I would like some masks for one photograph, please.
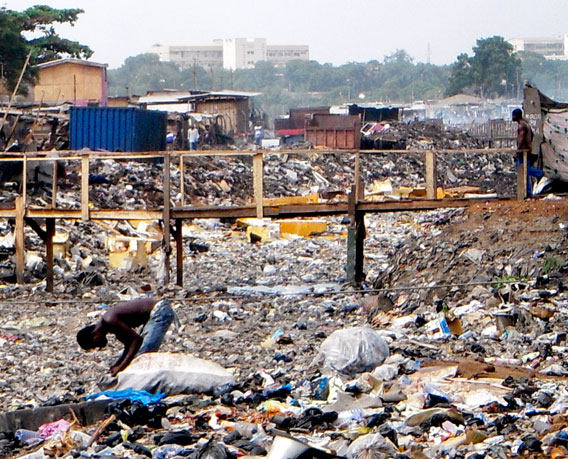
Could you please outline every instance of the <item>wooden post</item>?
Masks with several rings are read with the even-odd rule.
[[[528,172],[527,167],[527,151],[523,151],[523,159],[522,163],[518,165],[517,170],[517,200],[521,201],[525,199],[527,195],[527,183],[528,179],[527,172]]]
[[[52,209],[56,209],[57,205],[57,182],[58,178],[57,171],[57,164],[58,166],[57,160],[54,160],[53,164],[52,179]]]
[[[15,198],[16,212],[15,241],[16,263],[16,277],[18,284],[24,284],[25,251],[24,240],[24,224],[25,204],[23,196],[20,196]]]
[[[46,291],[52,293],[54,290],[54,270],[53,272],[54,262],[53,241],[55,233],[55,219],[49,217],[46,221],[46,238],[45,242],[46,246],[46,261],[47,265],[46,272]]]
[[[256,206],[256,214],[257,218],[263,218],[263,153],[256,153],[253,158],[253,180],[254,194]]]
[[[364,275],[363,271],[364,263],[364,240],[365,238],[364,213],[357,211],[356,188],[354,184],[349,195],[348,212],[350,223],[348,230],[346,274],[347,282],[359,284],[363,281]]]
[[[170,233],[170,157],[169,152],[165,152],[163,166],[163,244],[163,248],[165,255],[165,274],[164,285],[169,284],[170,278],[170,256],[171,252]]]
[[[26,207],[27,195],[27,157],[26,152],[23,153],[22,172],[22,191],[23,205],[24,209]]]
[[[181,206],[184,207],[185,205],[185,190],[184,169],[184,158],[185,158],[183,154],[181,154],[180,157],[180,186],[181,202]]]
[[[428,199],[437,199],[437,163],[436,152],[430,150],[425,152],[426,178],[426,193]]]
[[[88,221],[90,209],[89,208],[89,156],[87,152],[82,158],[81,181],[81,216],[83,221]]]
[[[356,196],[358,201],[361,201],[365,199],[365,192],[364,183],[361,177],[360,168],[360,151],[357,151],[355,158],[355,175],[354,179],[356,188]]]
[[[355,223],[356,229],[355,240],[355,283],[359,285],[364,279],[364,242],[366,235],[366,230],[364,220],[364,213],[356,210],[355,217]]]
[[[183,288],[183,233],[182,235],[183,227],[183,219],[177,217],[176,222],[176,232],[175,236],[176,244],[176,256],[177,266],[176,270],[177,278],[177,285]]]

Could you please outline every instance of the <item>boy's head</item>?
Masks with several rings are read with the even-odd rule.
[[[90,350],[96,348],[101,348],[106,346],[108,342],[106,336],[95,329],[95,325],[90,325],[80,330],[77,334],[77,341],[80,346],[85,350]]]

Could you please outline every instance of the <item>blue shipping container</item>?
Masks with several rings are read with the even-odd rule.
[[[69,133],[71,150],[79,150],[83,148],[89,148],[93,150],[122,151],[127,152],[166,151],[167,113],[130,107],[70,107],[70,126]]]

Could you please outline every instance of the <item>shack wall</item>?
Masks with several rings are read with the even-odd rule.
[[[229,101],[223,100],[216,100],[200,101],[196,103],[195,112],[207,114],[222,114],[225,120],[225,128],[227,133],[231,134],[236,134],[242,132],[246,132],[248,129],[248,122],[250,115],[250,111],[248,99],[244,99],[240,100],[233,100]]]
[[[90,103],[97,103],[101,106],[106,106],[108,99],[106,73],[105,67],[94,66],[90,65],[82,65],[75,63],[64,63],[40,69],[39,74],[39,82],[34,88],[34,99],[35,103],[60,103],[64,101],[72,101],[75,105],[84,106]]]

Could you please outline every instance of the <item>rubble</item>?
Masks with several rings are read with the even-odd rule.
[[[220,366],[231,378],[203,393],[169,395],[147,407],[126,397],[112,404],[94,423],[78,423],[69,412],[60,416],[71,424],[68,430],[46,437],[10,431],[0,434],[0,451],[4,457],[202,457],[264,456],[277,459],[282,445],[307,447],[311,457],[515,457],[563,457],[568,455],[568,432],[565,427],[568,404],[566,281],[568,209],[565,197],[506,203],[481,203],[467,209],[366,215],[365,282],[359,291],[344,282],[346,223],[341,217],[325,217],[326,225],[302,235],[280,232],[263,241],[251,241],[244,227],[233,221],[196,219],[184,225],[185,287],[160,286],[159,228],[130,222],[57,222],[62,247],[56,260],[55,294],[45,293],[42,240],[32,232],[26,233],[28,250],[37,252],[32,277],[24,286],[11,282],[11,222],[0,222],[0,368],[0,406],[2,413],[79,403],[100,392],[99,384],[120,344],[112,341],[108,348],[87,355],[75,344],[75,332],[115,302],[145,294],[170,297],[183,326],[168,333],[161,350],[195,356]],[[265,156],[265,190],[271,199],[293,194],[327,193],[329,199],[342,199],[353,176],[352,156],[314,154]],[[192,200],[220,204],[249,201],[252,194],[251,163],[248,159],[191,158],[186,165],[186,180],[195,185],[188,193]],[[151,205],[161,203],[160,165],[137,163],[121,164],[104,160],[91,171],[111,181],[92,186],[93,205],[141,206],[146,198]],[[512,160],[507,152],[489,157],[480,153],[439,156],[441,183],[461,186],[465,177],[486,191],[514,194]],[[349,338],[352,327],[366,327],[389,347],[384,359],[346,373],[333,370],[318,358],[327,339],[344,330]],[[421,160],[410,152],[362,156],[366,184],[389,179],[393,186],[421,186],[423,174]],[[111,267],[108,241],[144,240],[145,262]],[[63,186],[59,198],[71,207],[78,198],[73,164],[66,164],[68,187]],[[118,179],[132,186],[122,195]],[[35,194],[32,205],[49,199]],[[10,189],[0,194],[9,200]]]

